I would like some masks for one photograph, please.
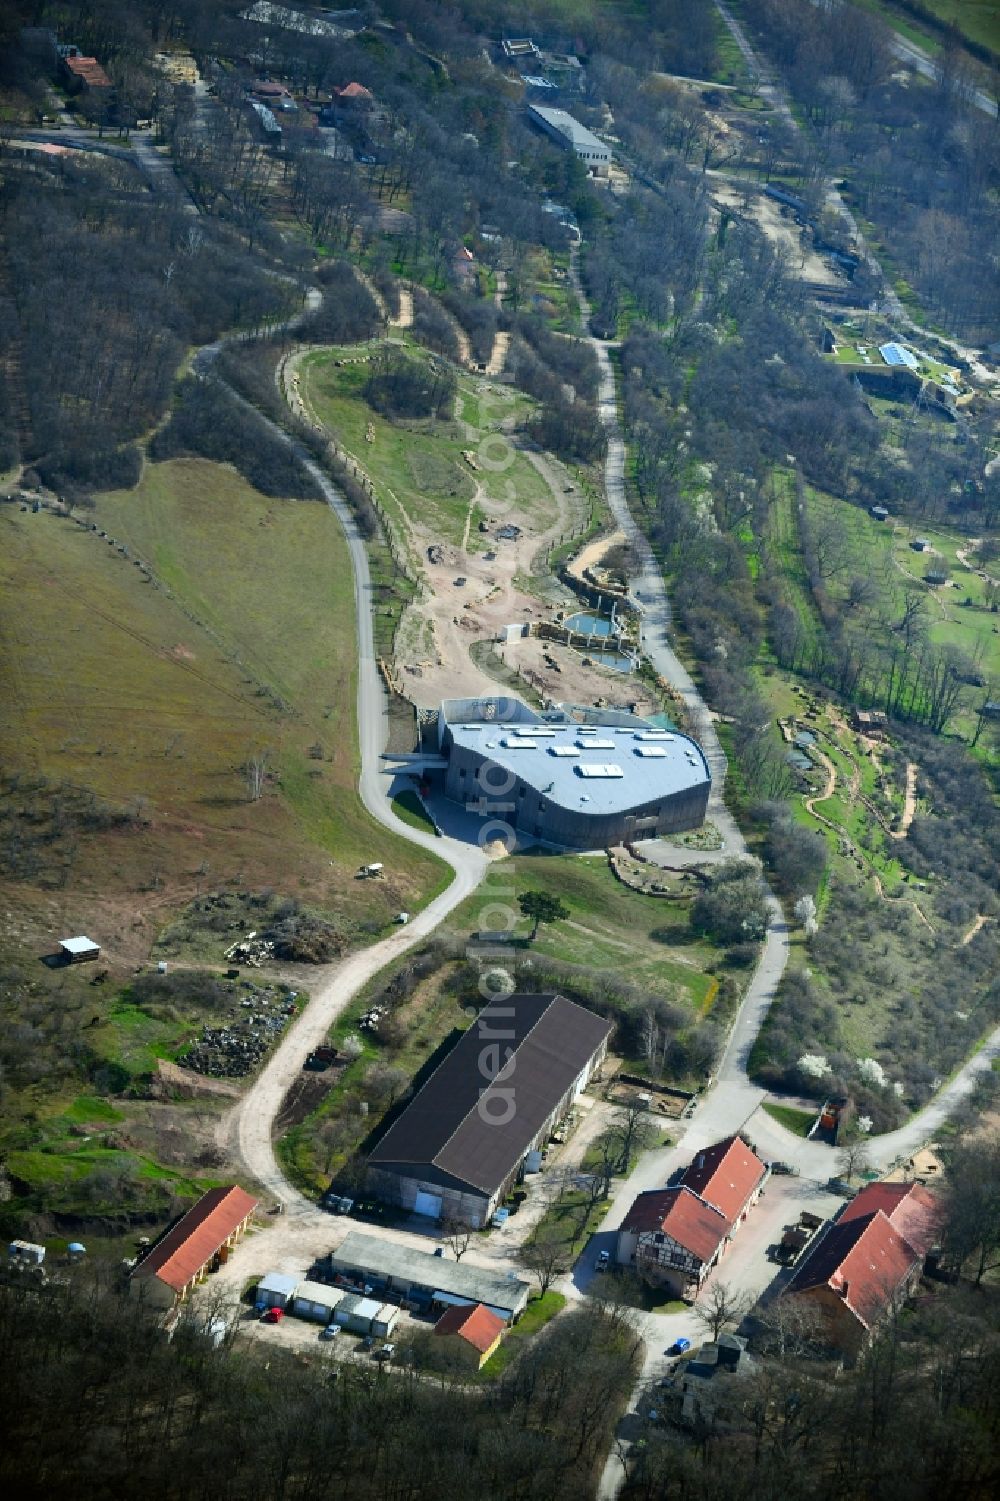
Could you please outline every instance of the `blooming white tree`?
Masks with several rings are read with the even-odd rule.
[[[818,924],[816,915],[817,911],[815,900],[811,895],[805,894],[797,901],[793,909],[794,915],[802,925],[807,936],[813,936],[818,930]]]
[[[798,1068],[804,1073],[812,1077],[819,1079],[824,1077],[831,1072],[831,1066],[828,1061],[823,1055],[811,1054],[803,1054],[798,1061]]]
[[[871,1132],[873,1124],[872,1117],[865,1115],[857,1117],[857,1129],[860,1134],[867,1135]]]
[[[881,1064],[872,1057],[857,1059],[857,1070],[859,1076],[865,1083],[879,1087],[884,1087],[887,1082],[886,1074]]]

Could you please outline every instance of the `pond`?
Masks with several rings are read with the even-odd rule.
[[[632,659],[622,653],[609,651],[607,652],[587,652],[590,660],[600,665],[610,667],[627,672],[632,670]]]
[[[606,637],[612,635],[612,622],[610,618],[598,616],[590,613],[580,612],[564,619],[563,624],[570,631],[587,635]]]

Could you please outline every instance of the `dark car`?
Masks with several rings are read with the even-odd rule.
[[[775,1161],[770,1164],[772,1174],[779,1175],[797,1176],[799,1172],[797,1168],[783,1161]]]

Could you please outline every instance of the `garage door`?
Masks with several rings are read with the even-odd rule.
[[[417,1190],[414,1208],[416,1213],[437,1219],[441,1217],[442,1203],[441,1196]]]

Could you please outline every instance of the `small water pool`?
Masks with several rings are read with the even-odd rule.
[[[630,658],[618,652],[588,652],[591,661],[601,665],[614,668],[618,670],[628,672],[632,670],[632,664]]]
[[[610,618],[598,616],[591,613],[581,612],[564,619],[563,624],[568,630],[578,633],[602,637],[609,637],[612,633],[612,622]]]

